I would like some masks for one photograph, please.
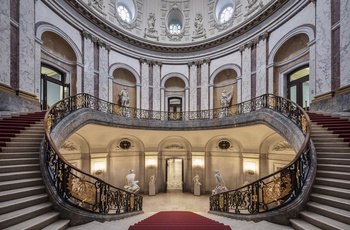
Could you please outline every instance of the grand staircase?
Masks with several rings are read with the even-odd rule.
[[[308,113],[312,122],[311,137],[316,149],[317,157],[317,171],[315,183],[312,190],[310,200],[307,204],[307,210],[300,212],[300,219],[296,219],[290,220],[294,228],[299,230],[304,229],[312,230],[317,229],[339,229],[350,230],[350,142],[350,120],[345,118],[313,113]]]
[[[70,221],[59,219],[59,213],[52,210],[52,204],[48,200],[48,196],[45,191],[39,165],[39,153],[41,140],[44,134],[43,121],[45,111],[33,113],[0,118],[0,229],[66,229]]]

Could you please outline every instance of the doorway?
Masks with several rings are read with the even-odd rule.
[[[180,97],[172,97],[168,98],[168,119],[171,120],[181,120],[182,118],[182,98]]]
[[[67,97],[69,97],[69,93],[70,85],[66,83],[66,75],[54,68],[46,66],[42,66],[41,69],[41,106],[42,110],[46,110],[48,109],[57,102]]]
[[[308,110],[309,104],[310,104],[309,89],[309,68],[305,66],[293,72],[287,76],[287,98],[296,103],[305,109]]]
[[[171,158],[166,160],[166,191],[169,192],[183,192],[183,187],[184,189],[183,182],[184,181],[183,174],[183,159],[175,158]]]

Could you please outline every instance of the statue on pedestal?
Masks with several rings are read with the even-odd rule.
[[[125,86],[118,95],[119,97],[119,101],[120,105],[122,108],[122,115],[125,116],[129,116],[129,97],[128,92]]]
[[[221,103],[222,109],[221,113],[221,117],[227,116],[228,114],[228,107],[230,106],[232,97],[233,95],[233,85],[230,92],[226,92],[226,90],[222,90],[224,91],[222,92],[220,101]]]
[[[197,174],[193,177],[194,187],[194,195],[199,196],[200,196],[200,186],[202,185],[199,180],[200,180],[200,178],[198,174]]]
[[[219,170],[215,170],[215,174],[216,186],[214,190],[212,190],[212,195],[213,195],[224,192],[228,191],[228,189],[226,187]]]
[[[154,174],[150,177],[149,184],[149,193],[150,197],[151,195],[155,195],[155,189],[156,179]]]
[[[128,191],[134,193],[135,193],[141,188],[137,185],[138,181],[135,181],[135,175],[134,170],[130,170],[129,174],[126,177],[127,185],[123,187]]]

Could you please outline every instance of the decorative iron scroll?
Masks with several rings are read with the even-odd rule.
[[[295,123],[300,129],[305,136],[304,142],[295,159],[295,160],[280,170],[243,187],[233,190],[214,195],[210,197],[210,210],[215,211],[239,214],[249,214],[260,213],[276,209],[291,202],[300,194],[301,190],[305,183],[310,167],[311,162],[310,147],[310,121],[305,111],[298,105],[286,99],[280,97],[269,95],[264,95],[250,101],[235,105],[238,109],[238,113],[245,113],[251,111],[258,110],[262,108],[270,108],[283,115]]]
[[[238,189],[215,195],[210,197],[210,210],[215,211],[230,212],[246,214],[262,212],[274,209],[291,201],[298,195],[305,182],[308,173],[310,162],[309,148],[310,124],[308,116],[303,109],[296,104],[284,98],[268,94],[260,96],[251,100],[227,107],[209,110],[179,112],[175,113],[163,111],[154,111],[137,109],[129,107],[123,107],[97,98],[87,94],[77,94],[58,102],[50,108],[45,117],[45,153],[47,168],[58,194],[72,204],[89,211],[108,214],[117,214],[142,210],[142,196],[136,195],[115,187],[70,165],[61,155],[51,139],[50,132],[60,121],[70,114],[82,108],[86,108],[110,114],[138,119],[161,120],[166,120],[170,122],[200,120],[222,119],[240,114],[248,113],[262,109],[271,109],[285,116],[298,126],[305,136],[305,140],[296,160],[277,172]]]

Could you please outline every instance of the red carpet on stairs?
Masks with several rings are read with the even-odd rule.
[[[136,224],[129,227],[129,230],[229,230],[232,229],[228,226],[218,222],[192,212],[186,211],[163,211],[156,214]]]
[[[46,111],[39,111],[41,112],[37,112],[20,115],[15,115],[13,116],[0,119],[0,152],[3,152],[2,151],[1,147],[5,147],[7,142],[10,142],[12,137],[14,137],[27,127],[28,127],[32,124],[34,124],[44,118]]]
[[[308,114],[312,122],[317,122],[318,125],[321,125],[331,131],[335,134],[338,134],[339,139],[340,138],[344,138],[343,142],[348,142],[350,147],[350,120],[346,118],[341,118],[336,116],[326,115],[318,113],[314,113],[310,112]]]

